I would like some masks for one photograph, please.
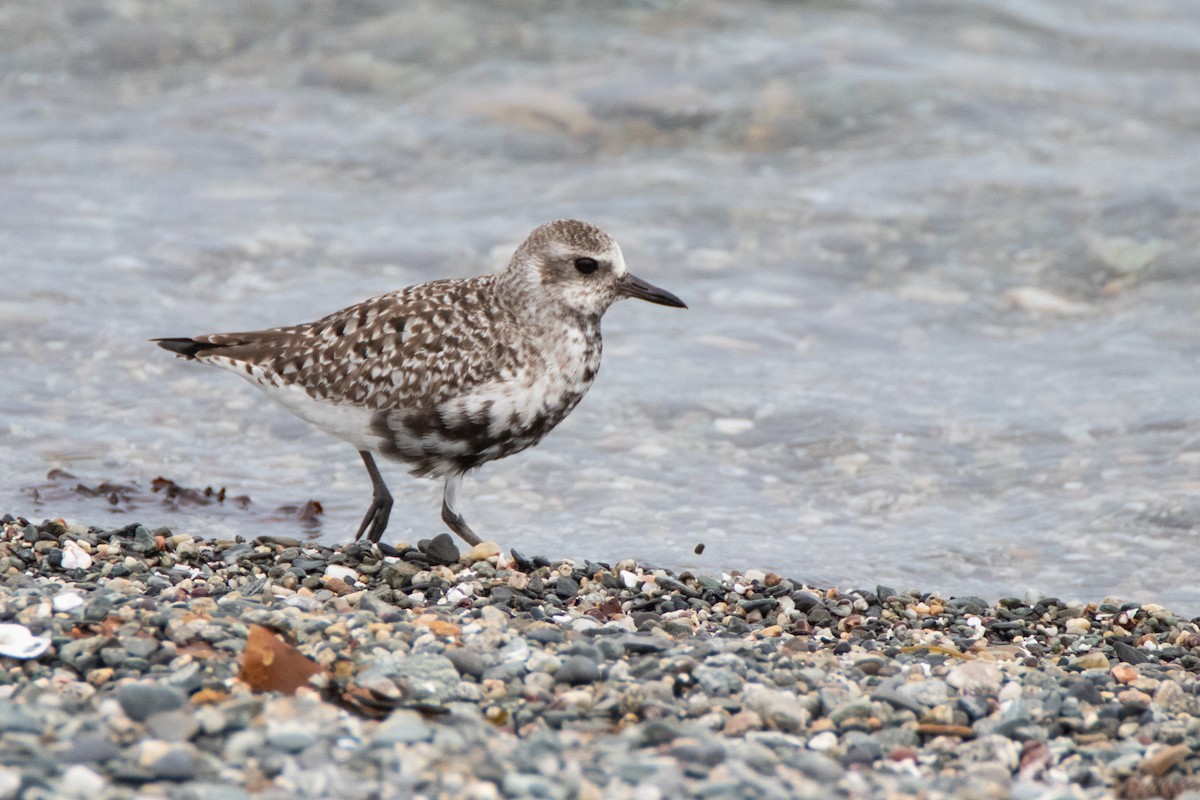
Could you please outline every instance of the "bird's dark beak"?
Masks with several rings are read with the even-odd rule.
[[[618,291],[621,296],[640,299],[662,305],[683,308],[687,308],[686,304],[674,294],[653,285],[627,272],[618,283]]]

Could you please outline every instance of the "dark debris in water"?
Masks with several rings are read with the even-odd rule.
[[[296,521],[303,531],[310,534],[319,531],[325,510],[319,500],[311,499],[301,503],[286,504],[270,511],[257,508],[247,494],[232,495],[223,487],[192,487],[183,485],[168,477],[158,476],[153,479],[148,490],[135,480],[126,482],[105,480],[92,484],[86,483],[73,474],[61,469],[51,469],[46,476],[46,482],[23,490],[33,499],[36,508],[75,498],[96,499],[104,502],[108,510],[114,513],[130,513],[149,506],[178,510],[185,508],[207,508],[218,507],[251,514],[265,514],[271,522]]]

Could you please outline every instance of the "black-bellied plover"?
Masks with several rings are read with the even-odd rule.
[[[435,281],[375,297],[307,324],[249,332],[156,339],[158,345],[181,356],[235,371],[304,420],[356,446],[373,484],[373,499],[355,537],[380,541],[394,503],[371,454],[406,463],[414,475],[444,478],[442,518],[449,527],[472,546],[480,541],[458,511],[457,497],[465,471],[533,446],[569,414],[591,386],[601,361],[601,316],[619,298],[638,298],[662,305],[687,308],[679,298],[628,273],[619,245],[597,226],[574,220],[559,220],[537,227],[522,243],[503,272],[465,279]]]

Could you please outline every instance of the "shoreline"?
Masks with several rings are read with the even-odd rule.
[[[715,577],[639,566],[550,560],[503,552],[491,542],[463,550],[445,533],[413,546],[327,546],[280,537],[215,542],[136,525],[110,530],[52,521],[35,524],[5,516],[0,541],[0,623],[11,625],[3,649],[45,650],[32,658],[0,658],[0,799],[42,786],[47,796],[224,798],[341,797],[850,797],[1175,797],[1200,788],[1200,626],[1152,603],[1067,603],[1051,598],[943,598],[881,588],[859,591],[826,590],[753,569]],[[279,688],[310,668],[318,677],[293,694],[253,689]],[[246,641],[256,625],[269,630],[274,651]]]

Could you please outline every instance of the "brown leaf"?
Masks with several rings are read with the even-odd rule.
[[[276,691],[291,695],[300,687],[307,685],[311,677],[324,671],[320,665],[305,656],[269,629],[256,625],[250,625],[239,678],[257,692]]]

